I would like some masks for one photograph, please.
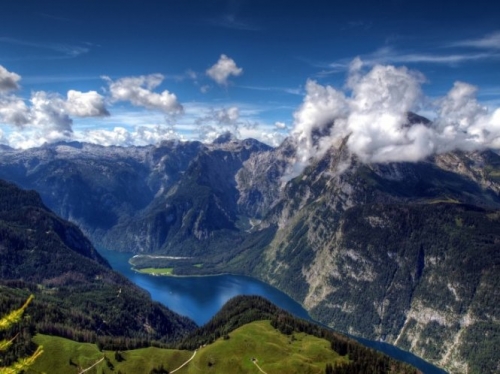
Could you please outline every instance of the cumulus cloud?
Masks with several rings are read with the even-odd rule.
[[[234,107],[224,108],[216,110],[212,108],[207,114],[196,119],[196,123],[200,133],[200,139],[203,141],[211,142],[219,136],[225,133],[230,132],[238,137],[240,131],[240,127],[246,124],[240,120],[240,112],[238,107],[232,106]]]
[[[286,129],[287,127],[287,126],[284,122],[280,122],[278,121],[276,122],[275,123],[275,127],[278,129]]]
[[[332,126],[334,121],[341,118],[345,118],[348,111],[348,104],[344,93],[336,90],[330,86],[323,86],[312,80],[306,82],[306,95],[301,106],[294,114],[294,127],[292,131],[292,135],[296,139],[298,146],[295,165],[293,174],[299,174],[307,165],[311,157],[324,152],[328,147],[325,148],[329,137]]]
[[[9,71],[1,65],[0,66],[0,93],[19,89],[18,81],[19,82],[21,78],[18,74]]]
[[[74,138],[77,140],[108,146],[142,146],[150,144],[155,144],[165,140],[175,139],[179,139],[179,135],[175,131],[174,127],[163,125],[156,125],[154,126],[136,126],[133,130],[129,130],[123,127],[116,127],[111,130],[102,129],[90,130],[75,134]]]
[[[99,129],[73,130],[70,138],[65,136],[58,131],[33,127],[26,128],[25,130],[3,135],[0,129],[0,144],[7,144],[15,148],[21,148],[23,149],[41,146],[46,143],[51,143],[55,141],[70,140],[85,142],[107,146],[144,146],[150,144],[155,144],[165,140],[177,139],[182,140],[182,136],[177,133],[173,127],[166,125],[153,125],[149,126],[136,126],[132,128],[127,128],[119,126],[109,129]]]
[[[461,82],[456,82],[453,87],[444,98],[438,100],[437,105],[438,116],[435,121],[436,130],[439,136],[436,146],[438,152],[442,153],[456,149],[467,151],[480,150],[488,148],[500,149],[500,108],[496,108],[491,115],[487,108],[479,103],[476,98],[477,88],[469,84]]]
[[[66,102],[58,95],[41,91],[37,92],[34,92],[30,100],[31,104],[29,115],[29,123],[40,128],[45,133],[43,134],[53,140],[65,139],[70,137],[72,132],[72,126],[73,122],[66,110]]]
[[[80,117],[100,117],[109,115],[109,113],[105,106],[104,97],[99,94],[95,91],[83,92],[72,90],[67,92],[66,108],[69,114]]]
[[[85,92],[70,90],[65,98],[58,94],[41,91],[32,92],[30,98],[26,100],[7,91],[18,88],[18,82],[21,78],[18,74],[12,73],[0,66],[1,83],[0,98],[0,123],[16,127],[17,131],[12,133],[9,137],[9,142],[16,146],[25,147],[36,146],[48,142],[71,139],[73,135],[73,117],[93,117],[110,115],[105,106],[104,98],[95,91]]]
[[[152,91],[163,82],[164,77],[161,73],[141,76],[121,78],[113,82],[109,77],[102,77],[108,81],[110,94],[112,101],[127,101],[136,106],[160,111],[169,114],[182,113],[183,109],[182,105],[178,101],[176,95],[166,90],[160,93]]]
[[[0,97],[0,121],[21,128],[29,126],[33,126],[41,130],[51,132],[60,132],[62,137],[68,137],[72,132],[73,119],[69,116],[80,117],[92,117],[110,115],[105,107],[103,97],[93,91],[85,93],[77,91],[68,91],[67,100],[55,93],[48,93],[44,91],[36,91],[32,93],[28,103],[16,96],[11,95],[7,95]]]
[[[342,91],[330,86],[323,86],[314,81],[308,81],[306,85],[306,94],[302,104],[294,114],[294,126],[292,134],[298,145],[297,156],[289,177],[297,175],[315,158],[319,158],[333,145],[346,138],[348,149],[362,161],[379,163],[407,161],[412,162],[421,160],[433,154],[447,152],[458,149],[469,151],[490,148],[500,149],[500,108],[491,113],[476,100],[476,87],[458,81],[445,97],[438,99],[434,105],[436,119],[431,123],[409,123],[408,113],[418,109],[422,99],[421,85],[425,79],[421,74],[402,67],[375,65],[368,73],[362,70],[363,63],[356,59],[351,65],[346,87]]]
[[[212,142],[220,136],[229,133],[236,138],[241,139],[252,138],[272,146],[278,146],[287,137],[287,132],[280,131],[274,124],[267,124],[258,120],[255,116],[258,111],[256,108],[240,108],[236,106],[232,106],[227,108],[205,108],[205,115],[195,119],[196,128],[190,132],[197,135],[189,139],[194,139],[209,143]],[[198,111],[204,109],[198,108]]]
[[[83,130],[75,131],[73,127],[73,118],[99,117],[110,116],[106,106],[106,98],[95,91],[83,92],[69,89],[65,97],[57,93],[38,91],[32,92],[30,98],[26,100],[7,91],[18,88],[17,82],[21,79],[19,75],[9,72],[4,68],[0,70],[2,86],[0,93],[0,123],[16,127],[16,131],[9,132],[6,136],[2,131],[2,141],[18,148],[26,148],[39,146],[45,143],[63,140],[76,140],[92,142],[105,145],[142,145],[160,142],[167,139],[178,138],[173,122],[175,115],[182,111],[182,107],[177,101],[176,96],[166,91],[158,93],[152,91],[163,81],[164,77],[158,74],[146,76],[122,78],[114,82],[108,79],[110,87],[109,91],[111,101],[129,101],[134,105],[156,110],[164,115],[162,125],[137,125],[131,129],[116,127],[112,130]],[[233,121],[237,115],[233,110],[228,110],[225,116],[220,114],[219,122],[227,123]],[[131,119],[127,118],[128,125]]]
[[[7,96],[0,96],[0,121],[9,124],[19,127],[21,127],[29,123],[29,109],[24,100],[12,95]]]
[[[0,120],[4,123],[16,126],[20,129],[27,128],[38,131],[40,137],[51,139],[56,139],[66,138],[70,136],[72,132],[72,120],[69,116],[66,110],[66,102],[58,95],[40,91],[33,92],[28,104],[18,97],[14,96],[10,96],[0,97]]]
[[[351,150],[364,160],[377,162],[396,161],[404,157],[409,161],[418,160],[420,156],[411,145],[415,145],[414,137],[418,124],[409,129],[403,127],[407,122],[407,112],[415,110],[421,96],[420,83],[422,79],[420,75],[405,68],[398,68],[391,66],[375,66],[370,72],[356,80],[352,89],[352,94],[349,100],[349,114],[346,119],[344,131],[351,134],[348,143]],[[425,132],[425,126],[421,125],[421,130]],[[402,151],[406,155],[401,155]]]
[[[238,76],[243,73],[243,69],[238,67],[237,66],[234,60],[222,54],[219,59],[217,63],[212,66],[211,68],[207,69],[206,74],[217,83],[220,85],[226,86],[228,83],[228,78],[231,76]]]

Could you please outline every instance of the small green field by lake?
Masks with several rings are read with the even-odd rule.
[[[175,269],[170,267],[168,268],[156,268],[148,267],[150,268],[134,269],[134,270],[138,272],[151,275],[155,275],[168,276],[173,275],[173,270]]]
[[[162,366],[171,373],[193,357],[186,365],[176,372],[180,374],[196,374],[207,373],[230,374],[239,373],[257,374],[261,372],[257,365],[268,374],[279,373],[323,374],[327,363],[333,364],[347,362],[347,358],[340,356],[330,348],[330,343],[326,340],[302,333],[287,335],[282,334],[271,326],[269,321],[258,321],[240,327],[229,334],[229,339],[222,338],[207,346],[201,348],[195,352],[169,349],[147,348],[120,352],[119,356],[113,351],[100,352],[95,344],[79,343],[66,339],[39,334],[33,339],[36,343],[44,346],[44,353],[27,373],[32,374],[38,373],[65,374],[77,373],[102,360],[86,373],[90,374],[121,373],[148,374],[155,368]]]

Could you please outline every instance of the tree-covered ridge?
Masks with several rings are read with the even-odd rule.
[[[336,368],[332,372],[341,374],[346,373],[410,373],[415,374],[419,372],[410,366],[394,360],[385,355],[366,347],[355,341],[333,331],[307,321],[296,318],[289,313],[279,308],[260,296],[237,296],[227,302],[224,306],[208,323],[192,333],[182,341],[176,347],[180,349],[195,349],[203,345],[211,343],[220,338],[230,339],[230,333],[238,328],[254,321],[265,320],[270,320],[272,326],[284,334],[289,335],[296,333],[304,333],[328,340],[333,350],[342,356],[348,355],[350,363]]]
[[[37,295],[30,312],[31,322],[28,330],[53,334],[77,340],[127,347],[150,345],[153,341],[161,343],[173,342],[195,328],[193,322],[172,312],[160,304],[152,301],[147,293],[111,269],[77,227],[57,217],[44,206],[35,192],[23,191],[11,184],[0,181],[0,288],[0,313],[5,313],[32,293]]]
[[[57,216],[44,205],[39,195],[34,191],[25,191],[10,183],[0,180],[0,221],[2,232],[2,238],[14,240],[11,244],[19,246],[20,243],[8,235],[8,227],[20,229],[25,229],[24,235],[20,239],[27,237],[31,237],[30,239],[43,242],[56,241],[83,256],[94,260],[103,265],[109,267],[106,260],[98,253],[87,238],[83,235],[76,225],[62,219]],[[56,235],[54,239],[42,238],[42,236]]]

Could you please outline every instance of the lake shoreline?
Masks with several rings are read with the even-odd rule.
[[[298,317],[330,329],[332,328],[313,319],[304,307],[284,292],[269,284],[251,276],[227,273],[216,274],[176,275],[154,275],[136,271],[129,262],[133,254],[99,249],[100,253],[106,258],[114,269],[126,277],[138,286],[149,292],[152,298],[177,313],[193,319],[198,326],[202,326],[209,321],[212,316],[216,314],[229,299],[238,295],[260,295],[279,307]],[[446,371],[409,352],[388,343],[368,340],[340,332],[340,333],[360,342],[366,346],[414,366],[425,374],[446,374]]]

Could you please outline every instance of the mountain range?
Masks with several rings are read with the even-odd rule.
[[[49,372],[54,374],[63,373],[99,372],[166,373],[174,367],[182,368],[200,353],[190,368],[196,372],[238,373],[253,373],[260,365],[275,370],[285,370],[290,373],[342,373],[359,372],[415,374],[419,373],[416,369],[366,347],[351,339],[310,322],[298,319],[260,297],[242,296],[231,299],[205,326],[197,328],[193,322],[172,312],[158,303],[154,303],[145,292],[114,272],[76,226],[58,217],[44,206],[37,192],[22,190],[9,183],[0,180],[0,317],[9,315],[7,327],[3,318],[0,334],[2,353],[0,357],[0,371],[7,373],[21,372],[10,366],[21,357],[27,357],[35,350],[40,353],[33,364],[24,363],[22,372],[31,373]],[[35,295],[35,301],[25,309],[28,315],[19,321],[10,313],[30,295]]]
[[[73,222],[99,247],[138,254],[133,261],[134,267],[169,267],[176,275],[232,273],[254,276],[281,289],[305,306],[314,318],[340,331],[374,340],[382,340],[410,351],[454,373],[495,373],[500,365],[500,356],[496,348],[500,343],[500,156],[491,151],[469,153],[459,152],[437,155],[420,162],[404,163],[365,164],[347,150],[346,139],[334,145],[297,175],[292,174],[298,146],[291,137],[275,149],[252,139],[238,140],[226,133],[212,143],[170,141],[147,147],[105,147],[82,143],[58,143],[26,150],[0,149],[0,178],[37,191],[46,205],[60,216]],[[151,259],[152,254],[165,257]]]

